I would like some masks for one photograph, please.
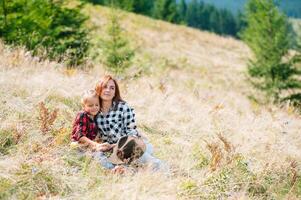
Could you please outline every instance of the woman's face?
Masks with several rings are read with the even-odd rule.
[[[102,100],[106,101],[110,101],[114,98],[115,94],[115,84],[113,80],[109,80],[107,84],[104,86],[100,96]]]

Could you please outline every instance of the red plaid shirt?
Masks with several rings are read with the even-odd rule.
[[[80,138],[84,136],[90,139],[90,140],[94,140],[97,134],[97,127],[95,121],[89,117],[87,112],[83,111],[82,111],[78,113],[73,123],[73,128],[71,138],[72,140],[79,141]]]

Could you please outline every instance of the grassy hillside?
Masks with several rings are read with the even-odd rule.
[[[128,72],[128,78],[120,81],[122,96],[136,111],[139,130],[147,134],[155,149],[155,155],[167,163],[171,170],[167,173],[142,171],[134,175],[117,176],[104,171],[89,155],[79,156],[76,149],[69,148],[69,137],[73,118],[80,108],[79,99],[82,91],[94,87],[95,83],[106,71],[98,61],[91,61],[94,68],[83,70],[68,70],[61,67],[59,63],[45,61],[41,62],[22,49],[11,49],[0,44],[0,97],[1,101],[0,108],[0,199],[301,199],[300,163],[301,159],[300,117],[289,105],[282,108],[271,105],[261,105],[247,96],[255,93],[246,82],[245,73],[247,58],[251,55],[247,47],[241,42],[231,38],[224,38],[217,35],[167,23],[128,13],[121,12],[122,24],[137,51],[137,55],[133,66]],[[109,8],[87,6],[84,11],[92,17],[88,25],[96,27],[91,34],[95,45],[90,54],[99,59],[97,46],[110,12]],[[41,127],[50,122],[42,117],[59,108],[57,116],[47,132],[42,132]],[[38,105],[43,101],[47,109]]]

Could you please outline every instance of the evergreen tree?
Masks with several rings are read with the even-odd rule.
[[[185,24],[187,19],[186,20],[187,5],[185,0],[181,0],[179,4],[178,8],[179,22],[183,24]]]
[[[70,66],[75,66],[83,62],[87,54],[88,46],[87,31],[83,28],[86,17],[81,14],[79,7],[73,8],[67,8],[64,6],[62,1],[28,0],[16,0],[10,1],[6,0],[2,0],[2,7],[0,7],[0,37],[8,44],[25,46],[29,50],[31,50],[34,55],[42,56],[45,50],[48,58],[60,61],[64,61]]]
[[[79,0],[82,2],[87,2],[98,5],[104,5],[106,0]]]
[[[220,13],[215,9],[214,8],[210,14],[209,21],[210,30],[213,32],[217,32],[215,33],[221,34],[222,32],[222,27]]]
[[[239,11],[236,17],[237,30],[235,36],[239,36],[239,31],[244,30],[247,25],[246,18],[245,14],[243,12]]]
[[[201,29],[206,30],[210,30],[210,25],[209,21],[210,17],[210,13],[212,12],[213,8],[212,6],[204,4],[205,3],[201,3]]]
[[[153,9],[152,13],[152,17],[156,18],[157,19],[163,19],[163,12],[165,0],[155,0]]]
[[[158,19],[164,20],[175,23],[179,22],[179,18],[177,10],[177,5],[175,0],[156,0],[154,5],[153,16],[154,17]]]
[[[123,31],[119,23],[119,18],[116,13],[115,9],[110,17],[110,21],[108,26],[107,27],[107,36],[102,42],[103,46],[103,50],[104,62],[108,68],[109,70],[118,75],[122,74],[130,65],[132,59],[134,55],[134,51],[129,47],[129,43],[125,36],[123,35]]]
[[[200,13],[198,9],[199,5],[198,6],[198,2],[197,0],[193,0],[188,4],[186,16],[187,21],[187,25],[193,27],[199,27],[199,15]]]
[[[154,1],[146,0],[135,0],[133,4],[133,11],[136,13],[147,15],[147,16],[151,16],[153,7]]]
[[[134,5],[135,0],[104,0],[104,3],[103,4],[114,8],[118,8],[128,11],[133,11]]]
[[[241,35],[243,40],[245,41],[254,53],[254,58],[250,60],[248,70],[249,74],[252,78],[252,83],[257,87],[265,91],[276,100],[286,99],[291,97],[285,95],[289,92],[291,92],[292,97],[296,97],[293,90],[301,88],[300,75],[301,71],[295,66],[296,62],[300,61],[300,56],[288,57],[289,44],[288,35],[288,24],[286,16],[278,10],[273,1],[274,0],[250,0],[247,5],[246,10],[246,18],[247,26]]]
[[[117,8],[118,7],[125,10],[129,11],[133,11],[134,7],[135,0],[115,0],[117,4]]]
[[[222,11],[221,9],[221,19],[220,17],[222,28],[222,34],[231,35],[235,35],[237,31],[237,26],[236,21],[233,15],[227,10],[223,9]]]

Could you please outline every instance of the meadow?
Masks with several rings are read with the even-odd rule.
[[[62,64],[46,60],[42,61],[22,48],[11,48],[0,42],[0,156],[0,199],[167,199],[301,199],[300,163],[301,159],[301,119],[299,111],[289,105],[275,105],[265,102],[262,94],[254,90],[248,82],[246,73],[247,61],[252,55],[246,45],[239,40],[168,23],[138,15],[120,11],[121,23],[137,53],[133,64],[124,77],[119,78],[122,97],[135,109],[138,129],[147,135],[154,147],[155,155],[170,165],[170,171],[161,172],[141,171],[135,174],[115,175],[103,169],[88,155],[79,155],[76,149],[70,148],[71,125],[76,113],[81,109],[79,101],[81,93],[87,89],[93,88],[100,77],[108,72],[100,62],[101,58],[97,47],[99,38],[105,33],[104,28],[111,10],[105,7],[88,5],[83,9],[91,17],[87,26],[94,27],[90,35],[95,46],[90,53],[92,60],[80,69],[65,68]]]

